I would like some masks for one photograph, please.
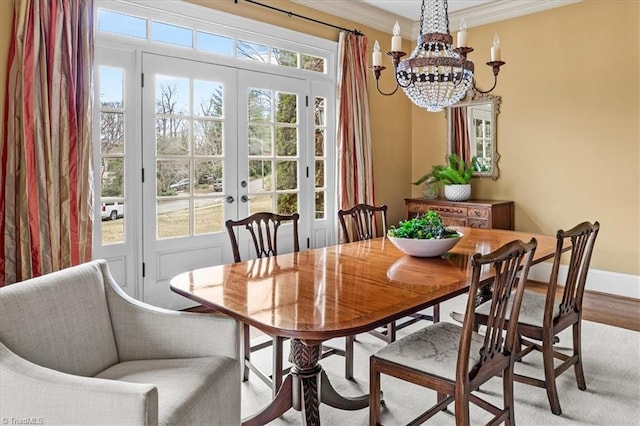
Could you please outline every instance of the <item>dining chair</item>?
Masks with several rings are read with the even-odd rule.
[[[456,425],[469,425],[469,404],[474,403],[495,416],[488,424],[505,423],[512,426],[515,422],[513,395],[513,379],[514,351],[517,335],[516,323],[510,325],[505,334],[505,324],[507,313],[517,319],[525,287],[515,282],[525,280],[538,242],[533,238],[528,244],[518,240],[507,243],[495,251],[485,255],[478,253],[471,258],[472,275],[463,326],[445,321],[433,324],[391,343],[370,357],[370,425],[379,425],[381,400],[380,375],[384,374],[435,390],[437,394],[436,404],[409,423],[418,424],[427,420],[454,402]],[[490,319],[484,336],[474,330],[474,314],[476,297],[481,286],[493,283],[493,290],[490,308]],[[500,374],[503,382],[503,408],[498,407],[473,394],[484,382]],[[483,278],[488,267],[492,267],[495,276],[494,280]],[[509,305],[509,297],[514,287],[518,289],[512,303]],[[518,272],[521,268],[521,275],[518,279]]]
[[[338,216],[342,233],[342,240],[346,243],[371,239],[380,236],[385,236],[387,228],[387,205],[375,206],[364,203],[360,203],[347,210],[338,210]],[[440,317],[440,306],[437,304],[433,306],[433,315],[430,315],[423,311],[412,314],[397,321],[392,322],[374,330],[369,331],[370,334],[388,343],[395,342],[397,331],[422,320],[438,322]]]
[[[226,220],[225,225],[230,239],[235,262],[242,262],[240,251],[240,234],[236,233],[235,229],[245,229],[250,234],[258,259],[278,255],[278,232],[283,224],[292,224],[292,230],[293,252],[300,252],[298,228],[299,214],[284,215],[268,212],[258,212],[240,220]],[[275,396],[282,383],[284,375],[288,372],[290,368],[284,368],[283,361],[283,346],[287,338],[276,336],[263,336],[267,339],[257,337],[252,345],[249,325],[243,324],[244,335],[243,340],[244,354],[243,382],[248,380],[250,371],[254,372],[261,380],[271,387],[273,396]],[[334,347],[323,347],[322,358],[333,354],[345,356],[345,377],[350,380],[353,376],[353,343],[350,348],[348,341],[345,350]],[[261,368],[251,361],[251,353],[273,346],[271,375],[265,373]]]
[[[596,223],[583,222],[567,231],[559,230],[556,235],[557,243],[546,295],[525,289],[520,315],[518,319],[518,335],[516,361],[521,359],[535,350],[542,352],[544,375],[544,380],[517,374],[513,377],[516,381],[535,386],[545,388],[552,412],[558,416],[562,413],[555,379],[573,365],[579,390],[586,390],[582,361],[581,338],[582,302],[592,252],[600,225]],[[573,353],[568,355],[555,349],[553,344],[558,342],[557,334],[570,326],[573,328]],[[558,283],[560,266],[563,253],[570,251],[566,280],[561,291],[562,297],[558,298]],[[486,324],[489,317],[489,304],[482,304],[475,313],[477,324]],[[556,358],[563,362],[557,367],[554,362]]]

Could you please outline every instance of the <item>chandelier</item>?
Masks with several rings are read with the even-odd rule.
[[[496,87],[498,74],[501,66],[505,64],[500,58],[499,37],[495,35],[491,52],[491,61],[486,63],[493,69],[494,83],[490,90],[482,91],[475,86],[473,62],[467,59],[467,54],[475,49],[466,46],[466,23],[462,19],[457,38],[457,47],[453,48],[453,40],[449,28],[447,0],[422,0],[420,30],[416,47],[408,58],[400,60],[406,53],[401,50],[400,28],[397,22],[394,26],[391,47],[391,51],[386,54],[392,58],[395,73],[396,85],[393,91],[386,93],[380,90],[379,81],[381,71],[387,68],[381,65],[382,58],[378,41],[374,44],[372,67],[376,81],[376,87],[379,93],[386,96],[393,95],[400,87],[414,104],[433,112],[437,112],[458,102],[464,97],[471,86],[479,93],[489,93]]]

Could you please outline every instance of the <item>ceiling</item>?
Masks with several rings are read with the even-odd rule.
[[[421,0],[291,0],[294,2],[323,12],[361,23],[373,28],[390,33],[395,21],[399,22],[403,38],[415,40],[419,29],[419,22],[421,6]],[[469,28],[566,5],[578,2],[583,0],[448,0],[450,29],[453,33],[458,30],[460,19],[464,18]]]

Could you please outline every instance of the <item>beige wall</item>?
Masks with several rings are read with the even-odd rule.
[[[516,229],[550,234],[559,228],[567,228],[583,220],[599,220],[601,228],[592,263],[595,268],[640,275],[640,111],[639,107],[640,3],[635,1],[587,1],[469,30],[469,44],[477,49],[469,56],[485,74],[476,76],[481,89],[491,82],[486,61],[494,32],[500,33],[503,59],[508,63],[502,69],[495,94],[502,96],[501,112],[498,118],[497,148],[500,154],[500,178],[496,181],[481,179],[472,181],[473,197],[515,200]],[[444,113],[432,114],[413,108],[412,176],[417,177],[430,168],[431,164],[442,161],[446,147],[446,122]],[[419,189],[414,187],[414,195],[419,195]]]
[[[640,3],[636,1],[594,1],[580,3],[469,30],[469,44],[477,48],[470,56],[476,63],[478,83],[482,89],[488,85],[490,76],[485,64],[494,32],[501,37],[503,58],[508,63],[502,70],[495,94],[502,96],[502,106],[498,121],[498,149],[501,155],[499,180],[475,179],[473,185],[474,197],[514,200],[516,205],[516,228],[523,231],[553,233],[559,228],[567,228],[581,220],[599,220],[602,226],[592,265],[597,269],[640,275],[640,93],[639,80],[640,34]],[[391,97],[378,96],[371,81],[370,99],[377,203],[389,204],[391,224],[403,218],[404,197],[420,195],[420,189],[409,184],[445,157],[446,134],[444,113],[429,113],[414,107],[402,93]],[[191,2],[336,41],[336,30],[241,2],[204,0],[191,0]],[[288,10],[363,31],[371,44],[378,38],[385,52],[389,46],[389,35],[352,22],[320,13],[288,1],[264,1]],[[13,0],[0,0],[0,102],[5,98],[6,62]],[[389,69],[382,82],[383,87],[391,88],[391,75]],[[405,41],[405,50],[409,51],[412,43]]]

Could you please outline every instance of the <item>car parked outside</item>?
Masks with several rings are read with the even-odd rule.
[[[222,179],[216,179],[213,184],[213,188],[215,192],[219,192],[223,191],[223,183]]]
[[[124,207],[123,203],[114,202],[110,203],[101,203],[101,216],[102,220],[116,220],[117,218],[124,217]]]
[[[172,189],[179,191],[183,190],[187,188],[188,188],[190,181],[188,178],[183,178],[185,179],[182,179],[177,182],[170,185],[169,188]]]

